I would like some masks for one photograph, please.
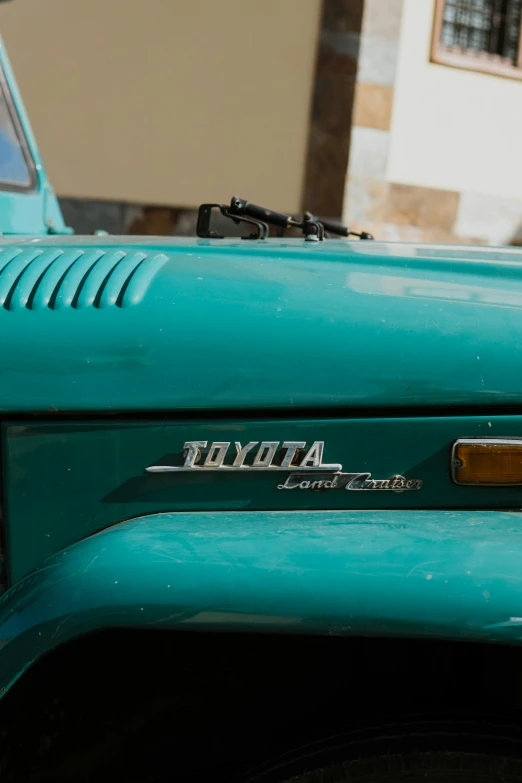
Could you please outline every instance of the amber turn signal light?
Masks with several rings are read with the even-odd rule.
[[[522,485],[522,438],[502,439],[487,438],[479,439],[468,438],[458,440],[454,443],[452,455],[452,478],[458,485]]]

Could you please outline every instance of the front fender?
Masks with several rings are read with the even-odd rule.
[[[522,514],[513,512],[452,512],[406,511],[374,512],[282,512],[162,513],[123,522],[80,542],[47,560],[41,567],[10,588],[0,601],[0,687],[4,693],[31,663],[61,643],[93,630],[118,627],[258,631],[352,635],[403,635],[519,642],[522,638]]]

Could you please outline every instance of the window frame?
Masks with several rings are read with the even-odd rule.
[[[33,193],[37,191],[38,181],[36,166],[18,113],[4,69],[0,62],[0,99],[4,101],[25,161],[29,178],[28,182],[24,184],[6,181],[0,178],[0,192],[6,192]]]
[[[435,7],[430,60],[434,63],[487,74],[522,80],[522,20],[517,61],[515,65],[497,55],[479,52],[473,53],[469,50],[460,50],[445,46],[441,42],[441,36],[444,11],[446,0],[435,0]]]

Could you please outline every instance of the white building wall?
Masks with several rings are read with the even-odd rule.
[[[356,228],[370,230],[377,238],[413,241],[505,244],[522,242],[522,80],[485,74],[430,62],[436,0],[365,0],[362,40],[344,208],[344,219]],[[380,28],[388,30],[387,38],[375,34],[376,21],[381,19]]]
[[[443,66],[429,62],[435,0],[404,0],[403,13],[386,179],[395,182],[505,198],[522,199],[522,81]]]

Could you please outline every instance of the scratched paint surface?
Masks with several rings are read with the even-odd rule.
[[[261,242],[82,237],[19,240],[0,239],[0,254],[21,251],[12,273],[3,276],[11,297],[0,309],[0,333],[10,337],[0,342],[0,412],[73,411],[204,411],[366,407],[518,404],[522,402],[520,334],[522,330],[522,254],[518,248],[495,249],[338,241],[311,244],[298,239]],[[54,253],[82,256],[70,273],[101,253],[112,258],[119,253],[131,260],[144,253],[148,257],[137,269],[152,273],[139,298],[128,293],[134,307],[100,306],[112,297],[114,278],[101,281],[92,306],[80,306],[91,294],[89,276],[69,306],[53,308],[41,303],[66,300],[65,278],[41,279],[46,296],[40,297],[40,284],[26,287],[35,265],[29,264],[17,285],[15,272],[29,250],[39,254],[36,266]]]
[[[119,524],[60,552],[12,588],[0,600],[0,688],[6,688],[38,656],[73,637],[101,627],[128,627],[338,634],[403,635],[520,643],[522,639],[522,514],[505,512],[427,511],[391,511],[174,513],[154,515]]]

